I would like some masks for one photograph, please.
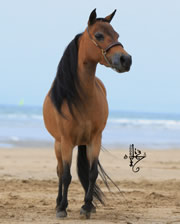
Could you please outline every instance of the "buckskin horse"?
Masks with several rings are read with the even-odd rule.
[[[68,202],[67,198],[69,185],[71,181],[71,176],[70,169],[71,165],[73,148],[78,145],[77,166],[77,171],[79,179],[85,191],[84,204],[79,211],[82,217],[89,218],[91,213],[97,211],[93,200],[94,197],[103,203],[103,194],[96,182],[98,175],[101,170],[101,175],[105,181],[107,176],[98,159],[101,147],[102,132],[105,127],[108,116],[108,105],[106,95],[106,90],[101,80],[95,76],[96,68],[98,63],[104,65],[113,69],[119,73],[128,72],[132,63],[132,58],[125,50],[123,46],[118,40],[119,35],[113,28],[110,23],[116,11],[104,18],[96,18],[96,9],[94,9],[89,16],[88,25],[84,32],[75,36],[66,48],[57,68],[57,73],[53,83],[44,101],[43,110],[44,122],[48,132],[55,138],[55,152],[57,160],[57,172],[59,179],[58,195],[56,201],[56,216],[60,218],[67,216],[67,210]]]

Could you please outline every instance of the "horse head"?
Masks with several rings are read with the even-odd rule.
[[[86,30],[87,33],[86,38],[87,36],[89,42],[89,46],[88,50],[90,59],[98,63],[99,63],[108,67],[110,67],[115,70],[119,73],[121,73],[129,71],[132,63],[132,57],[125,50],[122,44],[118,41],[119,35],[113,28],[110,23],[115,14],[116,10],[112,13],[104,18],[97,18],[96,12],[95,8],[91,13],[89,17],[88,24],[88,26]]]

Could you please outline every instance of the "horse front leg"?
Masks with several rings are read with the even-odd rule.
[[[101,144],[101,136],[97,136],[99,137],[94,138],[92,142],[87,148],[87,156],[89,163],[89,184],[88,189],[86,193],[84,201],[86,203],[81,207],[80,214],[81,216],[85,216],[86,218],[90,218],[91,213],[95,210],[95,208],[92,202],[93,202],[93,198],[95,187],[96,180],[98,176],[98,160]]]
[[[70,171],[71,164],[72,158],[72,147],[68,147],[68,146],[69,145],[56,142],[55,145],[55,149],[56,155],[58,162],[58,168],[57,168],[59,179],[59,184],[58,195],[56,201],[57,205],[56,206],[56,217],[61,218],[63,218],[67,216],[67,212],[66,209],[68,205],[68,189],[71,182],[72,177]]]
[[[58,207],[59,207],[62,200],[62,179],[63,169],[63,165],[61,151],[61,146],[59,142],[57,141],[55,141],[55,152],[57,160],[57,175],[59,179],[58,191],[58,195],[56,201],[56,209],[58,209]]]

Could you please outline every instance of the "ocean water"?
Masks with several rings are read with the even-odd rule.
[[[130,144],[134,144],[138,148],[166,149],[169,148],[180,148],[180,114],[167,114],[134,112],[116,111],[110,111],[107,125],[103,133],[103,138],[102,143],[105,148],[122,147],[128,148]],[[28,146],[31,147],[35,146],[38,147],[53,146],[53,139],[46,130],[44,126],[41,107],[13,106],[6,106],[0,105],[0,147]]]

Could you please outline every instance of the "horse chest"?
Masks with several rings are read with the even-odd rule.
[[[82,122],[79,127],[80,129],[80,137],[79,135],[81,142],[86,142],[90,140],[91,133],[92,129],[92,125],[91,121],[84,121],[86,122]]]
[[[83,121],[79,123],[75,131],[76,133],[76,138],[75,140],[76,144],[86,144],[90,143],[93,137],[96,133],[98,130],[98,125],[94,122],[90,120],[85,120],[87,121]]]

